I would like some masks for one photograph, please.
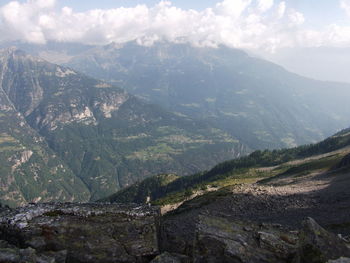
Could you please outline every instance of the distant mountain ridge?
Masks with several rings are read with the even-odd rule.
[[[177,44],[166,42],[156,42],[153,46],[145,47],[132,42],[102,46],[91,46],[75,43],[66,43],[50,42],[45,45],[36,45],[19,42],[15,44],[30,53],[54,62],[69,66],[86,74],[124,88],[134,95],[147,101],[161,105],[171,111],[180,114],[201,119],[213,126],[224,130],[251,148],[256,149],[292,147],[321,140],[348,126],[350,109],[346,99],[350,94],[350,84],[319,81],[302,77],[287,71],[277,65],[250,55],[241,50],[220,46],[216,48],[204,48],[194,47],[188,44]],[[14,43],[3,43],[2,46],[8,46]]]
[[[133,94],[147,101],[161,105],[175,112],[204,120],[219,128],[223,129],[253,149],[257,149],[289,147],[318,141],[349,125],[350,121],[350,108],[346,98],[350,96],[350,85],[346,84],[319,81],[308,79],[286,71],[281,67],[272,63],[250,56],[243,51],[222,46],[215,48],[203,48],[193,47],[188,44],[175,44],[164,42],[155,43],[152,47],[144,47],[132,42],[121,45],[117,44],[112,44],[102,47],[91,48],[70,57],[65,64],[87,74],[124,87]]]
[[[208,168],[218,162],[236,157],[246,153],[248,149],[233,137],[204,123],[168,112],[157,106],[145,103],[121,89],[79,73],[71,69],[49,63],[43,60],[29,55],[15,48],[0,51],[0,72],[1,76],[0,95],[1,122],[0,157],[3,165],[1,171],[3,189],[0,198],[4,203],[21,204],[25,202],[58,200],[65,201],[81,201],[100,198],[132,183],[153,174],[168,172],[182,174],[187,174]],[[12,184],[16,189],[17,198],[11,197],[8,188]],[[26,145],[19,139],[26,140]]]

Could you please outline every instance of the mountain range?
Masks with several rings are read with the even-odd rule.
[[[203,48],[182,44],[158,43],[148,48],[132,42],[122,45],[112,44],[101,47],[59,43],[52,43],[42,46],[16,43],[27,52],[14,48],[7,48],[0,52],[1,65],[0,106],[1,133],[0,142],[0,158],[3,164],[0,171],[2,188],[0,192],[0,200],[6,204],[15,205],[39,201],[85,201],[103,198],[152,175],[161,174],[177,174],[173,177],[193,174],[210,169],[218,163],[239,157],[257,149],[289,147],[318,141],[335,132],[348,126],[350,122],[350,107],[347,102],[350,92],[350,84],[323,82],[305,78],[288,72],[279,66],[252,56],[242,51],[221,46],[216,48]],[[49,63],[46,59],[60,64]]]
[[[252,149],[291,147],[320,140],[349,125],[350,121],[349,115],[350,107],[347,102],[350,92],[350,85],[332,82],[324,82],[306,78],[289,72],[277,65],[250,55],[243,51],[222,46],[215,48],[206,48],[194,47],[188,44],[157,43],[150,47],[141,46],[133,42],[122,45],[112,44],[102,47],[91,48],[70,57],[64,64],[77,70],[106,81],[123,87],[133,94],[146,101],[158,104],[174,112],[203,120],[216,127],[224,130]]]
[[[348,126],[350,108],[345,100],[350,95],[350,84],[315,80],[292,73],[279,66],[244,51],[223,46],[215,48],[195,47],[185,43],[156,42],[153,46],[141,46],[135,42],[120,44],[111,43],[105,46],[96,46],[73,43],[49,42],[45,45],[37,45],[18,42],[1,44],[2,48],[14,44],[29,53],[55,63],[70,67],[86,74],[124,88],[130,93],[147,102],[158,104],[172,112],[202,120],[212,126],[224,130],[252,149],[270,149],[288,147],[317,142]]]
[[[171,113],[158,106],[145,103],[121,89],[79,73],[71,69],[49,63],[41,59],[29,55],[18,49],[13,48],[4,50],[0,53],[1,65],[0,101],[1,133],[0,156],[2,161],[1,174],[2,185],[1,192],[1,199],[4,203],[21,204],[27,202],[56,200],[65,201],[80,201],[95,200],[148,176],[169,171],[185,175],[208,168],[218,162],[239,156],[247,152],[247,148],[230,135],[205,123]]]

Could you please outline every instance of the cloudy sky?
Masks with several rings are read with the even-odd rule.
[[[147,0],[40,0],[10,1],[0,0],[0,41],[21,40],[34,43],[44,43],[48,41],[82,42],[92,44],[106,44],[112,42],[124,42],[132,40],[136,40],[145,45],[150,45],[156,40],[186,41],[199,46],[212,46],[223,44],[233,47],[273,52],[280,48],[301,47],[346,47],[350,46],[350,0],[225,0],[221,1],[209,0],[183,0],[165,1]]]

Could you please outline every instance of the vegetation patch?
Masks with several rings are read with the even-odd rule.
[[[172,148],[172,147],[165,143],[161,143],[154,146],[150,146],[140,151],[135,152],[132,154],[127,156],[128,159],[138,159],[143,161],[152,160],[160,160],[158,159],[167,160],[171,160],[170,154],[177,154],[181,153],[179,151]]]

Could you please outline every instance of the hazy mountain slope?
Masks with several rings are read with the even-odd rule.
[[[88,50],[72,57],[67,65],[93,76],[122,86],[138,96],[185,115],[204,119],[236,136],[252,148],[270,148],[290,146],[317,141],[347,126],[350,122],[350,107],[346,100],[350,93],[350,85],[312,80],[288,72],[276,65],[266,61],[251,57],[242,51],[228,48],[222,46],[216,49],[210,48],[196,48],[186,44],[158,43],[151,47],[145,47],[132,43],[122,45],[113,44]]]
[[[8,78],[5,73],[7,64],[4,61],[4,53],[1,53],[0,72],[1,72],[0,87],[0,183],[0,199],[2,203],[12,205],[21,205],[28,202],[47,201],[87,201],[90,196],[88,189],[79,178],[74,175],[70,168],[65,165],[52,150],[49,149],[43,137],[42,137],[28,125],[23,115],[17,111],[12,103],[3,89]]]
[[[193,193],[200,192],[206,192],[207,189],[221,187],[234,184],[253,181],[267,177],[273,179],[265,179],[266,182],[280,178],[292,176],[298,177],[315,171],[326,170],[331,168],[343,159],[345,155],[350,152],[350,133],[348,128],[323,141],[315,144],[300,146],[295,148],[270,151],[255,151],[248,156],[216,165],[213,169],[189,176],[180,178],[173,175],[167,175],[155,176],[133,185],[118,192],[102,201],[129,203],[145,203],[149,198],[154,204],[166,205],[184,201],[190,197]]]
[[[3,61],[2,73],[3,77],[2,86],[4,91],[15,107],[25,117],[27,122],[44,137],[50,147],[88,187],[93,199],[99,198],[115,191],[147,176],[159,173],[177,173],[183,175],[209,168],[218,162],[239,156],[246,153],[246,148],[231,136],[219,130],[197,121],[170,113],[157,106],[146,104],[120,89],[78,73],[70,69],[55,65],[25,54],[21,51],[12,49],[4,51],[0,54]]]

